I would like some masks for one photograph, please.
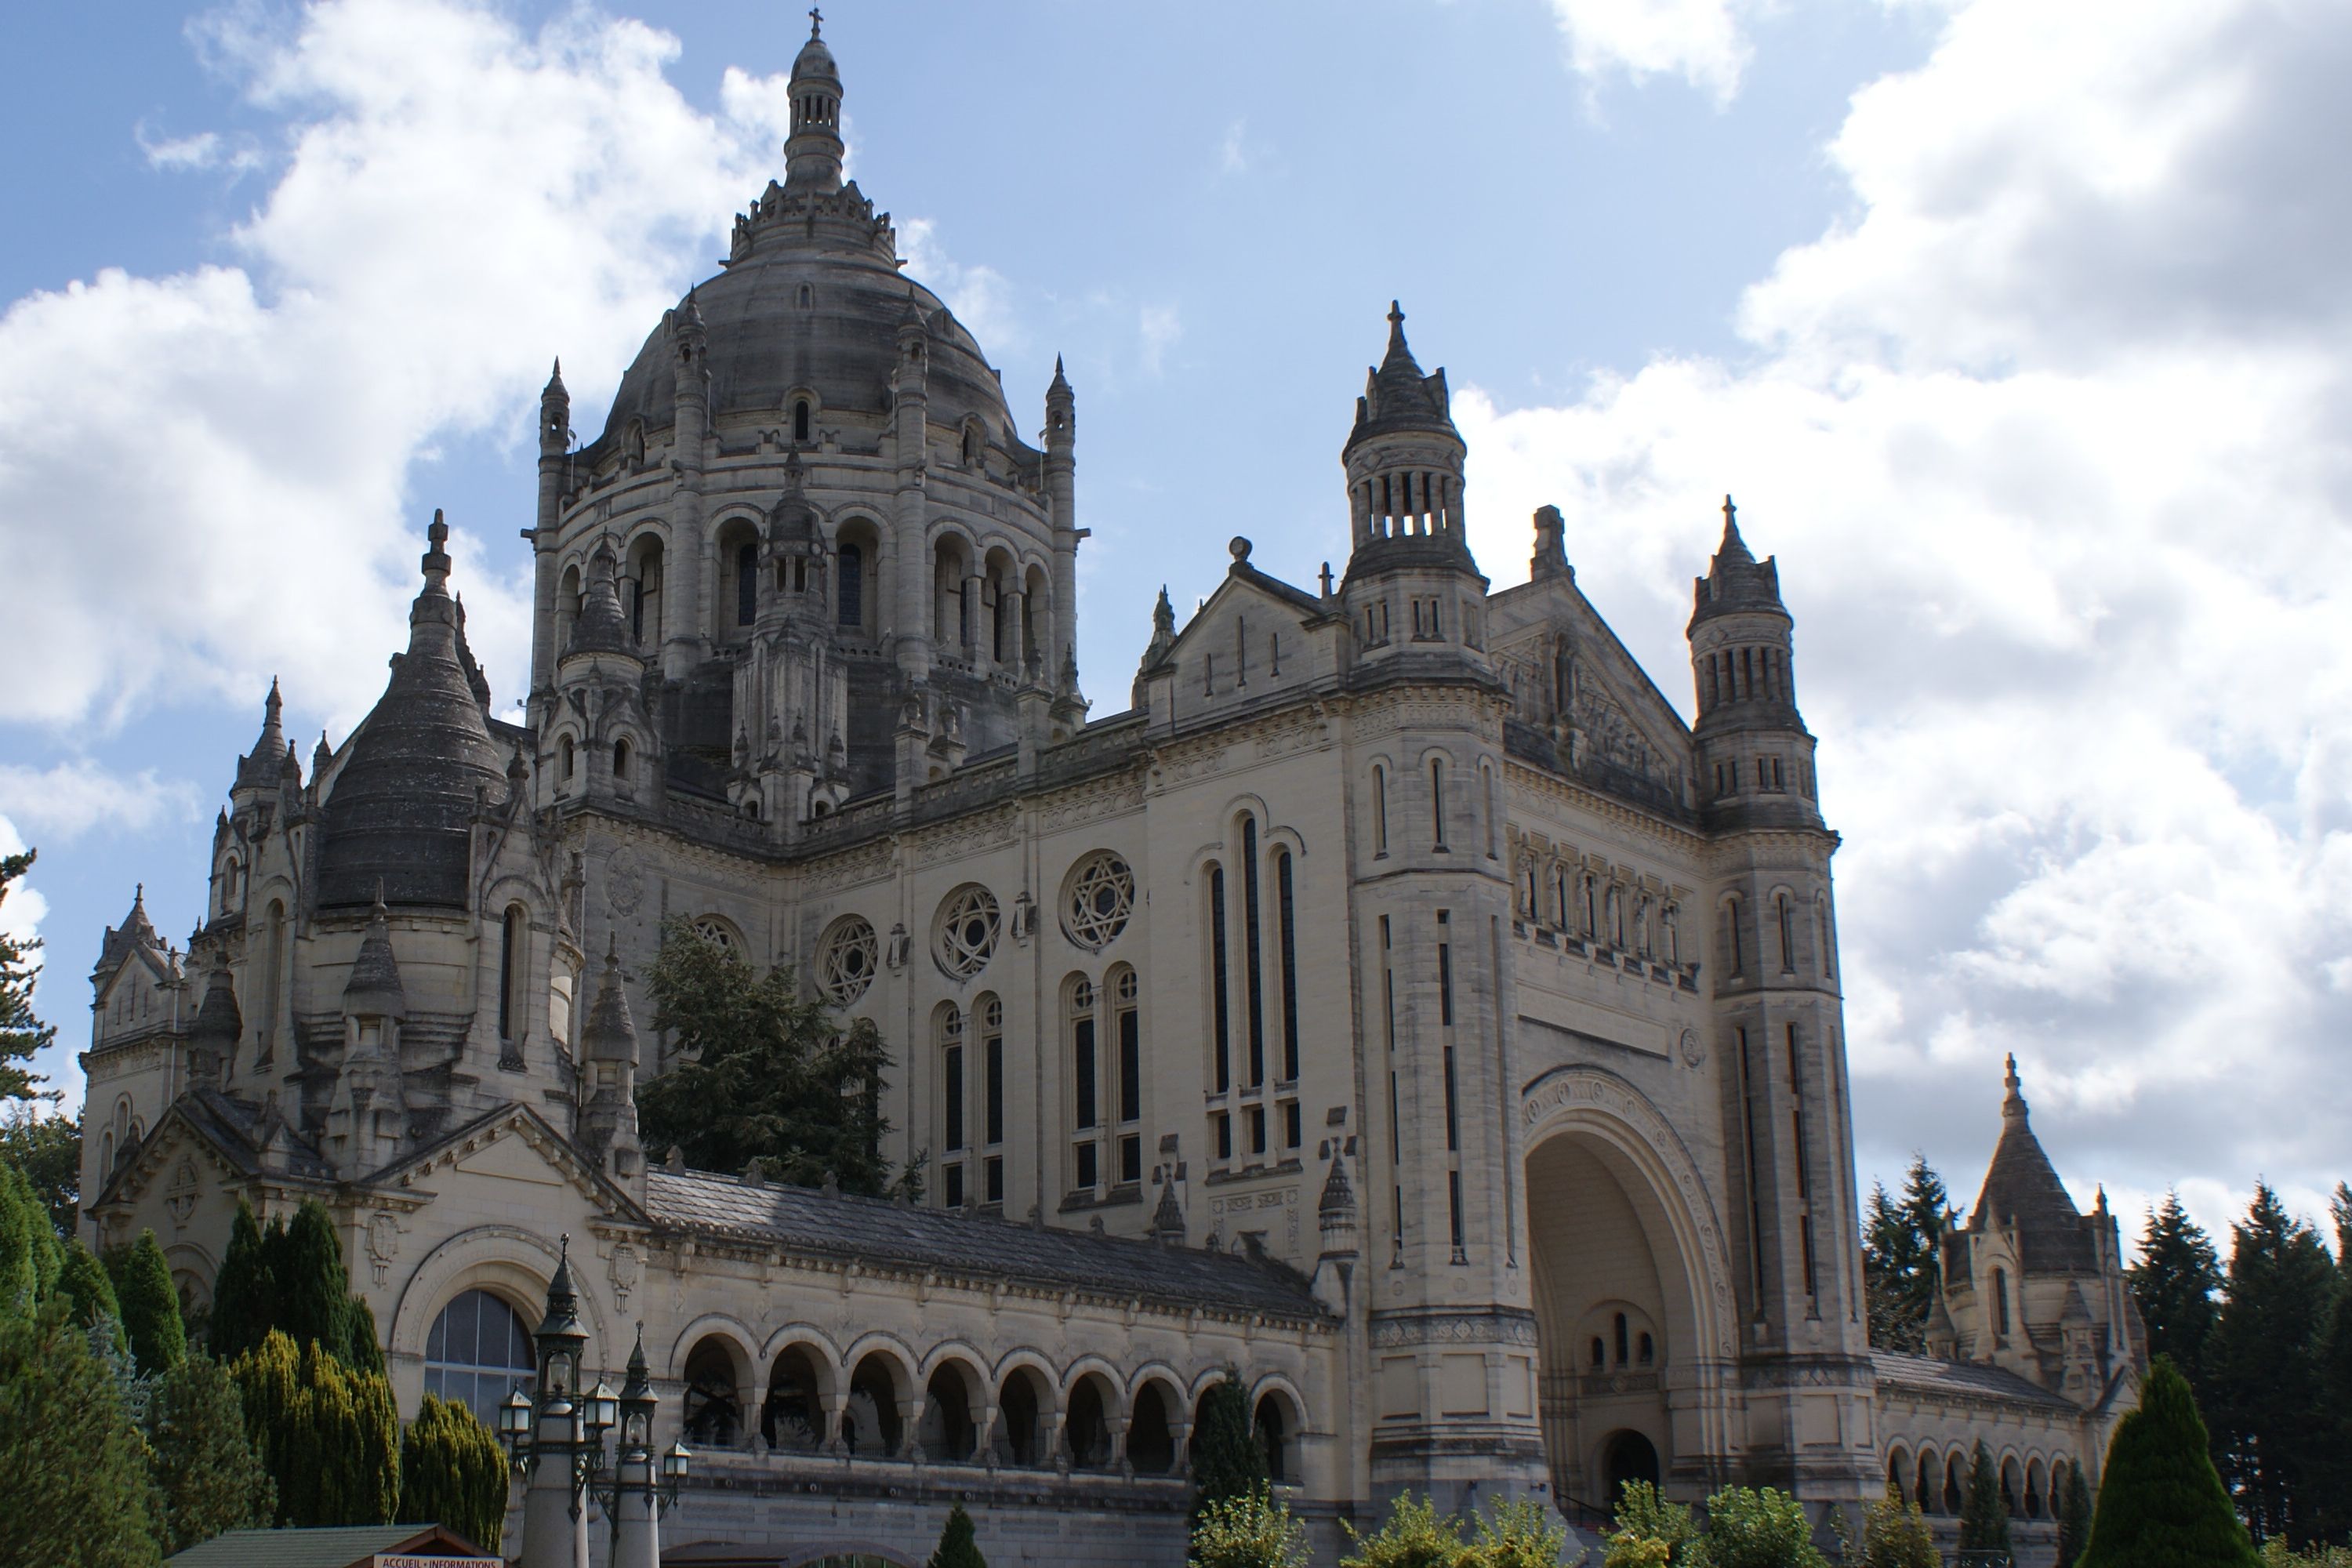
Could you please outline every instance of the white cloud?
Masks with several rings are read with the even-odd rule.
[[[223,168],[239,174],[261,167],[264,159],[258,148],[245,141],[233,142],[209,131],[181,138],[151,140],[142,126],[135,137],[151,167],[173,173]]]
[[[152,769],[127,778],[109,772],[86,760],[73,760],[42,770],[0,763],[0,812],[13,824],[23,824],[44,842],[68,841],[100,826],[136,833],[168,819],[194,820],[201,811],[199,792],[184,780],[160,781]]]
[[[1995,1128],[2000,1055],[2014,1048],[2053,1156],[2071,1178],[2145,1194],[2178,1180],[2207,1225],[2221,1224],[2260,1172],[2290,1193],[2323,1193],[2340,1176],[2352,1090],[2331,1064],[2352,1024],[2344,959],[2352,943],[2352,561],[2351,279],[2327,262],[2352,231],[2352,195],[2295,175],[2304,150],[2352,135],[2337,83],[2352,56],[2352,14],[2323,4],[2156,5],[1981,0],[1954,8],[1930,60],[1860,91],[1830,154],[1860,199],[1855,218],[1787,253],[1742,302],[1743,360],[1661,359],[1559,406],[1505,411],[1472,388],[1461,399],[1480,560],[1503,581],[1521,574],[1534,505],[1561,503],[1580,583],[1687,710],[1681,590],[1714,546],[1722,492],[1738,491],[1749,545],[1778,555],[1797,625],[1799,694],[1822,746],[1824,811],[1846,837],[1838,862],[1851,1048],[1864,1162],[1925,1147],[1967,1193]],[[1953,1106],[1982,1108],[1958,1134]]]
[[[1246,141],[1246,117],[1235,117],[1228,125],[1220,147],[1220,167],[1223,173],[1231,174],[1247,174],[1252,166],[1253,156]]]
[[[982,344],[1010,349],[1026,341],[1013,305],[1010,284],[1000,272],[985,265],[961,263],[950,257],[939,242],[934,220],[918,217],[896,221],[899,250],[909,276],[919,278],[944,300],[952,313]]]
[[[1620,72],[1637,84],[1655,76],[1677,77],[1724,104],[1735,96],[1753,50],[1747,28],[1748,18],[1767,9],[1767,0],[1550,0],[1552,11],[1566,42],[1570,66],[1591,84]]]
[[[117,271],[16,301],[0,323],[0,528],[11,554],[15,611],[0,626],[0,655],[45,675],[0,692],[0,720],[118,722],[145,704],[191,695],[253,700],[272,671],[288,671],[289,701],[347,725],[382,689],[383,648],[397,646],[431,498],[406,493],[412,460],[455,436],[528,437],[517,416],[561,353],[579,407],[590,408],[685,281],[710,256],[719,226],[774,170],[774,89],[735,72],[722,85],[722,115],[700,114],[663,78],[677,43],[640,24],[572,11],[529,37],[495,11],[458,0],[333,0],[264,26],[233,9],[204,29],[206,58],[289,126],[278,182],[232,239],[237,263],[149,279]],[[530,521],[517,515],[451,518],[478,652],[507,695],[523,677],[526,584],[485,576],[474,542]],[[164,163],[195,168],[223,153],[204,133],[160,145]]]
[[[1182,324],[1178,308],[1169,305],[1146,305],[1139,311],[1139,329],[1142,349],[1142,362],[1148,374],[1157,375],[1160,372],[1167,353],[1182,337]]]

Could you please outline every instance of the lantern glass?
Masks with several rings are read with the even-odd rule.
[[[586,1426],[591,1432],[600,1436],[618,1423],[618,1403],[616,1395],[607,1383],[600,1381],[586,1398]]]
[[[683,1480],[688,1474],[690,1454],[681,1442],[674,1442],[663,1455],[662,1467],[664,1479],[674,1481]]]
[[[531,1415],[530,1400],[519,1387],[499,1404],[498,1413],[499,1429],[501,1435],[510,1438],[518,1438],[528,1435]]]

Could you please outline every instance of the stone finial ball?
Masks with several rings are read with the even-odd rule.
[[[1244,536],[1234,536],[1229,544],[1230,553],[1236,562],[1245,562],[1249,558],[1252,549],[1252,542]]]

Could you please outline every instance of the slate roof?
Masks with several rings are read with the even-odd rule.
[[[1872,1356],[1878,1381],[1934,1396],[1953,1394],[1995,1399],[2042,1408],[2077,1413],[2074,1404],[2009,1370],[1987,1364],[1948,1362],[1930,1357],[1874,1351]]]
[[[408,1551],[442,1557],[461,1556],[480,1552],[458,1534],[436,1525],[397,1524],[375,1526],[233,1531],[167,1558],[168,1568],[365,1568],[378,1553]],[[500,1558],[483,1552],[478,1559],[487,1565],[500,1563]]]
[[[261,1152],[272,1131],[263,1114],[211,1087],[194,1089],[175,1101],[168,1114],[176,1114],[241,1170],[250,1174],[262,1169]],[[286,1125],[286,1145],[289,1155],[289,1174],[330,1182],[335,1176],[331,1166],[297,1130]]]
[[[2074,1205],[2032,1129],[2012,1056],[2008,1062],[2002,1130],[1970,1220],[1970,1229],[1981,1230],[2015,1225],[2018,1229],[2021,1266],[2027,1269],[2092,1272],[2097,1269],[2096,1249],[2084,1216]]]
[[[749,1185],[725,1175],[656,1169],[647,1171],[646,1204],[656,1221],[701,1232],[783,1243],[797,1251],[847,1259],[870,1259],[985,1278],[1300,1319],[1328,1317],[1303,1277],[1282,1264],[1220,1252],[1036,1226],[788,1185]]]

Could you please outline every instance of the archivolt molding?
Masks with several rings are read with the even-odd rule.
[[[1701,1340],[1725,1360],[1736,1356],[1736,1312],[1726,1240],[1702,1175],[1678,1134],[1647,1098],[1617,1076],[1591,1068],[1570,1067],[1552,1070],[1528,1085],[1521,1096],[1527,1148],[1530,1154],[1546,1138],[1563,1133],[1587,1133],[1602,1139],[1631,1157],[1648,1178],[1668,1216],[1685,1268],[1695,1272],[1694,1307],[1700,1320]]]
[[[498,1286],[530,1318],[530,1307],[542,1302],[560,1253],[542,1237],[521,1226],[494,1224],[474,1226],[446,1240],[431,1251],[408,1276],[394,1303],[386,1348],[393,1355],[421,1359],[432,1321],[447,1300],[465,1288]],[[582,1290],[578,1296],[593,1342],[602,1345],[613,1343],[593,1290]]]

